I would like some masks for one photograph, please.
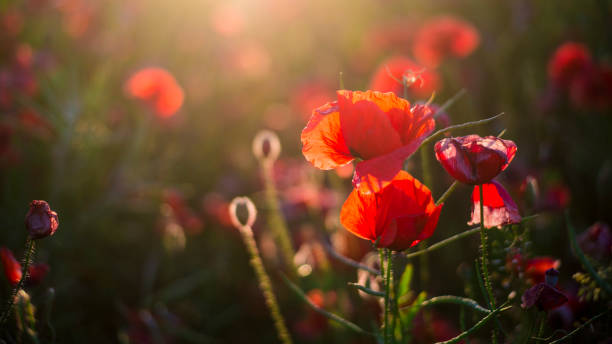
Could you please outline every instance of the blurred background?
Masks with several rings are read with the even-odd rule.
[[[522,215],[541,214],[527,226],[491,235],[496,242],[521,238],[517,249],[524,259],[546,257],[560,262],[561,284],[568,292],[579,289],[571,274],[582,269],[570,252],[562,210],[568,209],[579,233],[598,221],[610,223],[612,215],[612,115],[612,57],[611,2],[603,0],[517,1],[455,0],[434,1],[282,1],[278,0],[192,1],[1,0],[0,13],[0,243],[21,258],[26,235],[23,220],[31,199],[45,199],[60,216],[58,233],[37,243],[35,261],[50,267],[39,285],[27,288],[37,311],[37,331],[43,342],[96,343],[269,343],[278,340],[238,231],[230,225],[226,205],[236,195],[249,195],[260,210],[254,233],[295,342],[369,343],[373,342],[312,313],[287,287],[276,272],[284,265],[266,220],[267,208],[260,166],[251,149],[252,138],[263,128],[278,133],[283,151],[272,169],[281,209],[290,230],[301,287],[320,304],[367,329],[376,327],[379,305],[346,286],[358,279],[355,269],[341,264],[327,253],[325,245],[357,261],[373,250],[370,244],[347,233],[339,223],[339,210],[351,187],[352,166],[334,171],[316,171],[301,155],[300,133],[313,109],[335,99],[335,89],[400,91],[390,74],[398,78],[409,68],[418,78],[407,94],[410,102],[427,101],[435,90],[434,103],[441,104],[459,93],[437,127],[481,119],[505,112],[499,121],[457,134],[496,135],[505,128],[504,138],[517,142],[517,158],[499,178],[521,208]],[[478,239],[473,237],[434,253],[416,261],[412,289],[430,294],[470,295],[473,261],[478,255]],[[430,244],[467,229],[471,189],[461,185],[446,203]],[[434,158],[431,146],[425,155],[416,154],[407,165],[410,172],[427,184],[437,199],[452,182]],[[432,342],[435,333],[458,334],[457,308],[441,309],[424,325],[415,320],[415,342]],[[521,275],[512,274],[510,253],[493,244],[494,281],[508,292],[521,283]],[[576,301],[576,305],[559,312],[556,328],[568,328],[593,306]],[[563,58],[575,69],[571,82],[563,76]],[[12,286],[6,278],[0,282],[1,295],[8,295]],[[428,159],[432,173],[423,177],[420,159]],[[564,51],[553,61],[558,48],[569,41],[577,43]],[[459,39],[447,30],[463,32]]]

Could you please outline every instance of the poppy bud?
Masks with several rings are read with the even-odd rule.
[[[255,206],[251,200],[247,197],[237,197],[232,200],[229,206],[229,212],[232,223],[236,228],[240,229],[244,227],[250,227],[254,224],[256,217],[257,212]],[[244,206],[247,212],[247,216],[245,221],[239,220],[238,209],[238,205]]]
[[[35,200],[30,203],[30,208],[26,216],[25,223],[27,231],[32,239],[40,239],[54,234],[58,227],[59,222],[57,213],[51,210],[47,202],[42,200]]]
[[[504,140],[493,136],[481,137],[477,135],[469,135],[462,137],[448,138],[438,141],[434,147],[437,159],[448,173],[454,178],[463,183],[471,185],[477,185],[487,183],[497,176],[501,171],[505,170],[514,157],[516,152],[517,148],[514,142],[509,140]]]
[[[263,163],[272,163],[277,160],[281,150],[280,142],[278,136],[274,132],[267,130],[262,130],[254,138],[252,147],[255,157]]]
[[[547,285],[554,286],[557,284],[559,273],[557,269],[551,268],[552,269],[548,269],[545,274],[545,282]]]

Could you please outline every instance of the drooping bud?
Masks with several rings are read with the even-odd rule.
[[[279,155],[280,155],[281,147],[280,141],[277,135],[273,132],[269,130],[261,130],[255,137],[253,141],[252,147],[255,157],[260,161],[265,164],[271,164],[276,161]]]
[[[246,227],[252,227],[256,219],[257,211],[255,206],[251,200],[247,197],[237,197],[232,200],[229,206],[229,212],[232,224],[239,229]],[[246,214],[243,213],[246,209]],[[241,218],[246,220],[241,220]]]
[[[554,286],[557,284],[559,273],[556,269],[552,268],[550,269],[548,269],[545,274],[545,282],[547,285]]]
[[[32,239],[40,239],[54,234],[58,227],[59,222],[57,213],[51,210],[49,205],[46,201],[40,200],[35,200],[30,203],[30,208],[26,216],[25,223],[27,231]]]

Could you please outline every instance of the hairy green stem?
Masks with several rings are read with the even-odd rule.
[[[381,272],[375,269],[369,267],[349,258],[342,255],[334,250],[327,242],[323,241],[323,246],[329,254],[338,260],[346,264],[355,268],[363,270],[375,275],[381,275]]]
[[[607,313],[611,310],[607,310],[595,316],[584,323],[563,337],[549,343],[550,344],[556,344],[568,339],[582,329],[597,319],[601,317]]]
[[[444,193],[435,203],[436,206],[441,204],[446,201],[446,200],[454,191],[458,185],[459,183],[458,181],[454,181]]]
[[[480,199],[479,203],[480,213],[480,222],[481,244],[481,257],[482,271],[484,282],[485,288],[487,292],[491,309],[495,308],[495,300],[493,294],[491,282],[488,270],[488,241],[487,234],[484,222],[484,205],[483,186],[481,183],[479,186],[479,193]],[[492,340],[493,344],[497,343],[495,332],[493,329],[492,334]]]
[[[275,324],[278,336],[282,343],[287,344],[293,343],[287,329],[275,296],[270,279],[264,268],[251,228],[247,226],[244,226],[239,229],[246,247],[250,256],[250,263],[254,270],[259,283],[260,288],[264,296],[265,300]]]
[[[434,297],[424,301],[419,306],[425,307],[440,304],[448,303],[461,305],[463,310],[463,305],[484,314],[488,314],[492,311],[479,305],[475,300],[467,298],[450,295],[443,295],[441,296]]]
[[[513,306],[507,306],[503,305],[496,309],[483,318],[471,328],[468,330],[463,332],[457,336],[449,340],[435,343],[436,344],[451,344],[456,343],[468,336],[480,328],[499,313],[500,313],[509,309]]]
[[[291,241],[288,228],[280,209],[277,192],[272,173],[272,163],[266,162],[262,162],[262,170],[265,184],[266,198],[267,205],[269,209],[269,224],[273,230],[276,237],[279,242],[286,266],[289,267],[291,274],[295,274],[296,270],[293,261],[295,254]]]
[[[348,285],[356,288],[362,291],[367,294],[379,297],[385,297],[385,293],[383,292],[376,291],[361,285],[357,283],[349,282]]]
[[[289,287],[292,290],[307,304],[315,311],[321,314],[329,319],[333,320],[358,333],[376,337],[376,334],[363,330],[362,328],[355,324],[333,313],[327,311],[319,307],[312,302],[300,288],[289,280],[285,275],[281,273],[280,275],[284,281]]]
[[[442,136],[447,132],[457,129],[464,129],[488,123],[498,118],[504,114],[503,112],[499,114],[492,117],[481,120],[464,123],[456,125],[449,126],[445,128],[439,130],[425,139],[421,144],[421,146],[424,146],[430,142],[431,142]]]
[[[34,240],[28,236],[26,240],[24,257],[21,264],[22,270],[22,274],[20,279],[16,286],[14,287],[8,300],[7,306],[0,319],[0,328],[3,328],[11,312],[15,302],[15,298],[19,290],[23,288],[24,284],[27,279],[29,275],[29,267],[34,251]]]
[[[385,281],[384,285],[385,289],[384,312],[384,322],[383,326],[384,332],[384,343],[387,344],[389,343],[389,308],[390,300],[389,296],[390,292],[390,275],[391,269],[390,264],[390,251],[387,249],[382,249],[385,251],[384,254],[386,256]]]

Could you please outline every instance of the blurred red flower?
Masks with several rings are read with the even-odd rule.
[[[342,208],[340,218],[346,229],[357,236],[375,242],[380,236],[379,247],[386,247],[399,251],[406,249],[415,245],[431,236],[437,224],[442,205],[435,206],[430,190],[405,171],[401,171],[389,184],[377,193],[364,193],[354,188]]]
[[[594,65],[573,78],[569,87],[569,92],[570,98],[574,106],[586,108],[605,108],[612,104],[612,69],[608,66],[598,66]]]
[[[489,182],[502,171],[505,170],[514,157],[516,152],[517,148],[514,142],[509,140],[504,140],[493,136],[481,137],[477,135],[468,135],[468,136],[452,138],[446,138],[437,142],[434,148],[438,160],[447,172],[454,178],[463,183],[471,185],[476,185]]]
[[[546,271],[546,281],[538,284],[532,287],[525,292],[522,297],[522,308],[530,308],[536,306],[541,311],[546,311],[551,310],[560,306],[567,302],[568,298],[560,291],[555,287],[558,277],[559,272],[552,268]]]
[[[523,268],[525,273],[525,276],[528,281],[533,284],[544,282],[545,278],[545,274],[547,270],[552,269],[558,269],[562,263],[557,259],[549,257],[536,257],[526,261]]]
[[[0,257],[4,270],[5,275],[7,279],[12,285],[16,285],[21,279],[22,275],[21,265],[16,259],[11,251],[7,247],[2,247],[0,250]]]
[[[444,59],[450,56],[462,58],[467,56],[473,52],[479,44],[480,40],[479,34],[473,25],[461,19],[450,16],[441,16],[432,19],[425,23],[417,33],[414,40],[413,52],[416,59],[423,65],[433,68],[437,67]]]
[[[30,237],[33,239],[38,239],[53,235],[58,228],[59,222],[57,213],[51,210],[49,204],[43,200],[34,200],[30,203],[30,207],[25,219],[26,228]]]
[[[433,92],[441,88],[441,83],[437,73],[424,67],[405,57],[400,56],[396,56],[387,59],[382,62],[375,72],[371,80],[369,88],[374,91],[387,92],[393,92],[399,96],[403,96],[403,80],[406,79],[408,85],[408,94],[418,98],[429,98]]]
[[[500,228],[505,225],[519,223],[522,221],[517,206],[503,186],[494,180],[489,183],[483,184],[483,192],[484,202],[483,206],[484,214],[484,226],[487,228],[496,227]],[[480,224],[480,190],[478,185],[474,187],[472,195],[472,212],[471,219],[467,225],[473,225]]]
[[[135,73],[129,78],[125,84],[125,90],[128,96],[141,100],[150,105],[157,114],[161,117],[169,117],[176,113],[182,105],[184,100],[184,94],[182,89],[173,76],[167,71],[162,68],[144,68]]]
[[[584,232],[580,234],[577,238],[578,243],[580,247],[585,253],[591,257],[599,260],[609,258],[612,254],[612,234],[608,225],[602,222],[597,222],[590,227]]]
[[[323,80],[312,80],[296,87],[292,92],[290,100],[293,109],[303,117],[307,122],[310,112],[321,104],[326,102],[334,93],[333,89]]]
[[[573,80],[588,69],[592,64],[591,56],[589,51],[583,44],[574,42],[566,42],[557,48],[557,49],[549,61],[548,66],[548,74],[550,79],[556,86],[563,87],[568,87]]]
[[[5,247],[0,247],[0,257],[4,270],[5,275],[7,279],[12,285],[16,285],[21,280],[22,274],[22,269],[21,265],[14,256],[11,250]],[[29,276],[26,283],[30,285],[35,285],[40,283],[44,278],[50,269],[48,265],[43,263],[38,263],[29,266],[28,271]]]
[[[166,189],[163,194],[164,202],[171,210],[171,215],[181,227],[185,228],[189,234],[197,234],[203,231],[203,224],[201,219],[197,216],[195,214],[192,209],[188,206],[180,192],[173,189]]]
[[[356,158],[366,160],[357,164],[353,181],[355,186],[375,192],[386,184],[401,170],[403,161],[415,151],[426,137],[433,131],[435,124],[428,107],[417,105],[411,108],[409,102],[390,93],[349,91],[343,90],[337,92],[337,101],[328,103],[314,110],[311,119],[301,135],[302,151],[305,158],[317,168],[327,170],[347,164]]]

